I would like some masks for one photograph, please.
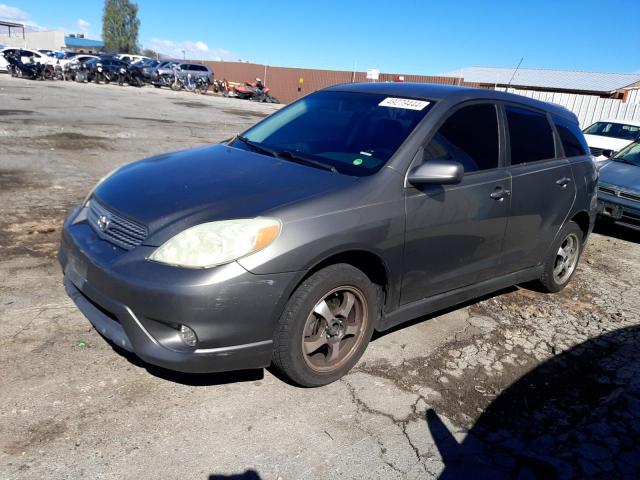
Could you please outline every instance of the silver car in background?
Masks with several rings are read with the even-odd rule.
[[[640,141],[636,141],[605,162],[601,163],[598,190],[599,214],[601,218],[605,218],[627,227],[640,231]]]

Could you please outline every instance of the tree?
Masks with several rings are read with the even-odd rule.
[[[142,55],[146,56],[150,58],[157,59],[159,58],[159,53],[149,48],[146,48],[142,50]]]
[[[105,0],[103,18],[103,39],[106,50],[111,52],[126,53],[139,53],[138,36],[138,31],[141,23],[137,17],[138,5],[130,2],[129,0]]]

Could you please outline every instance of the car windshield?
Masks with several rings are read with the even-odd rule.
[[[368,176],[381,169],[420,122],[433,105],[430,101],[405,98],[389,97],[385,95],[355,92],[324,91],[312,94],[284,108],[248,130],[233,143],[234,147],[273,153],[286,160],[311,160],[305,164],[312,166],[314,162],[332,167],[340,173],[356,176]]]
[[[622,150],[613,157],[612,156],[612,160],[630,164],[640,167],[640,142],[636,142],[629,145]]]
[[[631,125],[612,122],[597,122],[592,125],[583,131],[584,134],[588,134],[622,139],[634,141],[640,138],[640,126]]]

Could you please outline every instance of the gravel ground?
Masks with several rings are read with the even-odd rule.
[[[515,287],[419,321],[376,338],[357,367],[342,380],[324,388],[308,390],[290,386],[266,371],[190,376],[153,368],[112,349],[92,328],[64,294],[55,254],[63,218],[101,176],[122,163],[154,154],[219,141],[245,128],[278,107],[155,89],[17,80],[2,74],[0,81],[0,399],[0,479],[137,478],[213,479],[374,478],[640,478],[640,362],[636,353],[640,340],[640,234],[602,225],[592,236],[572,284],[560,294],[546,295]]]

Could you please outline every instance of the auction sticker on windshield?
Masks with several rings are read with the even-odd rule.
[[[377,105],[383,107],[398,108],[403,109],[418,110],[418,111],[422,110],[430,104],[430,102],[426,101],[412,99],[402,98],[387,97]]]

